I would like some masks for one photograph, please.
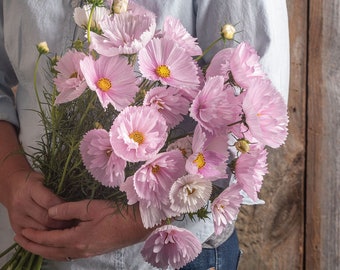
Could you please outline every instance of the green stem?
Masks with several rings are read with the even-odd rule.
[[[199,56],[194,59],[197,61],[198,61],[202,59],[217,43],[222,40],[222,37],[219,38],[213,42],[203,51],[202,55]]]
[[[67,157],[66,162],[64,166],[62,176],[58,184],[57,194],[61,194],[60,193],[62,190],[63,186],[66,176],[67,172],[69,172],[69,163],[71,162],[74,151],[78,148],[79,142],[75,142],[73,141],[70,147],[70,150]],[[95,93],[94,93],[91,98],[90,102],[88,103],[87,107],[82,116],[79,122],[78,127],[81,127],[83,122],[92,106],[93,106],[93,103],[97,97]]]
[[[0,254],[0,258],[4,256],[17,247],[17,243],[12,244],[9,248],[8,248],[1,253]]]
[[[32,270],[40,270],[42,266],[43,261],[43,257],[39,256],[36,256],[34,264]]]
[[[47,134],[47,128],[45,118],[46,120],[46,116],[43,110],[41,101],[40,99],[38,90],[37,85],[37,76],[39,64],[39,61],[42,55],[40,52],[39,55],[35,63],[34,74],[33,79],[34,89],[35,93],[39,108],[41,115],[43,121],[42,121],[44,125],[45,131]]]
[[[91,43],[91,39],[90,35],[91,27],[93,16],[93,14],[95,10],[96,6],[94,5],[92,5],[88,21],[87,28],[87,37],[89,45]]]

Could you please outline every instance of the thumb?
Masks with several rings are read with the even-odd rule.
[[[80,201],[78,202],[68,202],[59,204],[49,208],[48,211],[48,215],[52,218],[58,220],[71,220],[78,219],[76,220],[86,221],[91,220],[88,210],[87,206],[89,202],[90,201]]]

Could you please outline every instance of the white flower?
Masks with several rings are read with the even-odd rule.
[[[76,7],[74,11],[74,19],[76,24],[80,27],[87,29],[88,22],[90,14],[91,9],[91,5],[85,5],[81,8],[82,7]],[[96,7],[92,17],[91,28],[92,29],[100,30],[101,29],[100,25],[100,21],[104,19],[105,17],[109,15],[110,11],[107,8],[103,7]]]
[[[169,194],[171,205],[171,209],[177,212],[183,213],[187,213],[194,212],[206,205],[210,197],[212,190],[212,182],[203,178],[198,175],[186,175],[176,180],[171,189]]]

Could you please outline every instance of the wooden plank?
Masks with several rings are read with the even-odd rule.
[[[291,57],[291,72],[289,104],[289,114],[290,118],[289,135],[285,146],[270,152],[269,157],[270,161],[269,166],[270,173],[265,179],[263,188],[260,195],[267,203],[262,206],[252,206],[242,207],[236,226],[239,234],[240,246],[243,252],[240,262],[239,269],[303,269],[304,209],[305,144],[306,90],[307,33],[307,0],[296,1],[287,0],[290,29]]]
[[[339,126],[340,120],[340,42],[340,4],[338,0],[310,0],[309,44],[308,77],[308,99],[307,174],[306,243],[306,269],[340,269],[340,181],[340,130]]]

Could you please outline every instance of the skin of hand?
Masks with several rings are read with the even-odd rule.
[[[10,123],[0,120],[0,201],[7,209],[12,228],[17,235],[21,235],[23,228],[29,228],[41,230],[46,230],[52,228],[61,228],[66,226],[65,222],[54,220],[48,215],[48,208],[64,202],[42,185],[43,176],[39,173],[33,171],[21,150],[15,129]]]
[[[21,246],[28,250],[45,258],[55,260],[64,260],[68,257],[73,259],[90,257],[119,249],[142,241],[151,233],[152,229],[145,229],[142,223],[138,209],[138,207],[131,206],[125,207],[119,210],[107,201],[101,200],[84,201],[64,203],[56,206],[49,209],[49,213],[52,218],[60,220],[79,220],[75,226],[61,230],[51,230],[47,231],[34,229],[24,229],[22,233],[23,237],[18,235],[14,238]]]

